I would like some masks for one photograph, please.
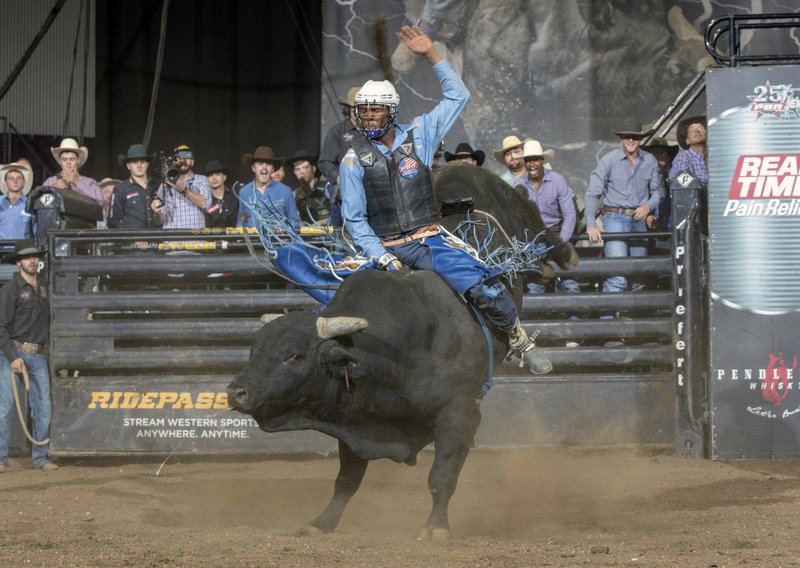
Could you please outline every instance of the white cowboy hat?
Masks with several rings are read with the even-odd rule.
[[[65,151],[75,152],[78,156],[78,167],[82,166],[88,158],[88,149],[84,146],[79,147],[77,141],[71,138],[66,138],[62,140],[60,147],[51,147],[51,151],[54,158],[58,161],[61,153]]]
[[[8,188],[5,179],[7,173],[12,170],[17,170],[22,173],[24,180],[24,185],[21,194],[26,195],[30,192],[32,185],[32,180],[33,176],[31,168],[29,166],[15,162],[0,167],[0,190],[4,195],[8,193]]]
[[[527,139],[523,145],[523,159],[529,157],[542,157],[546,163],[554,157],[554,150],[550,149],[544,150],[539,141],[530,139]]]
[[[98,186],[102,188],[106,185],[111,185],[109,184],[117,185],[123,182],[120,181],[122,180],[107,177],[102,179],[102,180],[98,182]]]

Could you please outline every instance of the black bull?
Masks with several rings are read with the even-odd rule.
[[[476,399],[488,372],[487,340],[470,307],[435,274],[365,271],[348,277],[320,318],[310,313],[291,313],[269,323],[258,333],[247,368],[228,386],[229,403],[237,410],[252,415],[262,429],[269,432],[313,429],[338,439],[340,466],[332,500],[320,516],[310,522],[307,531],[334,531],[347,504],[360,485],[370,460],[385,458],[413,465],[420,450],[434,441],[436,454],[427,480],[434,505],[420,537],[438,539],[449,538],[448,505],[481,419]],[[521,194],[512,192],[497,176],[475,167],[462,164],[444,167],[437,175],[437,193],[441,199],[474,195],[477,207],[494,215],[511,235],[523,236],[525,223],[533,235],[543,228],[537,208]],[[560,264],[571,267],[576,259],[571,245],[556,241]],[[498,336],[492,338],[495,361],[500,360],[507,349]]]

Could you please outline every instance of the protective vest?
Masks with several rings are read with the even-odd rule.
[[[412,140],[408,140],[392,152],[390,160],[386,158],[365,138],[360,138],[353,141],[352,145],[364,170],[363,184],[366,198],[368,223],[378,237],[383,237],[409,231],[438,221],[439,215],[433,184],[431,170],[416,154]]]

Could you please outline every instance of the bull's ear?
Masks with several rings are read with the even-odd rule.
[[[340,377],[344,375],[344,368],[346,367],[350,376],[354,378],[360,376],[361,362],[349,350],[338,345],[336,345],[322,355],[321,360],[323,366],[335,377]]]

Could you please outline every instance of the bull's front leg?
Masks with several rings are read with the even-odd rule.
[[[335,530],[346,506],[351,498],[359,488],[368,465],[368,460],[360,458],[353,453],[349,446],[339,440],[338,444],[339,450],[340,469],[335,482],[334,494],[331,501],[323,512],[317,518],[310,522],[306,530],[310,533],[317,532],[329,533]]]
[[[428,483],[433,502],[432,511],[424,527],[418,536],[418,540],[432,539],[437,541],[446,540],[451,537],[448,515],[449,502],[455,490],[460,472],[474,441],[474,437],[481,419],[477,404],[472,398],[459,402],[455,402],[444,409],[437,419],[434,433],[435,451],[434,461],[429,474]]]

